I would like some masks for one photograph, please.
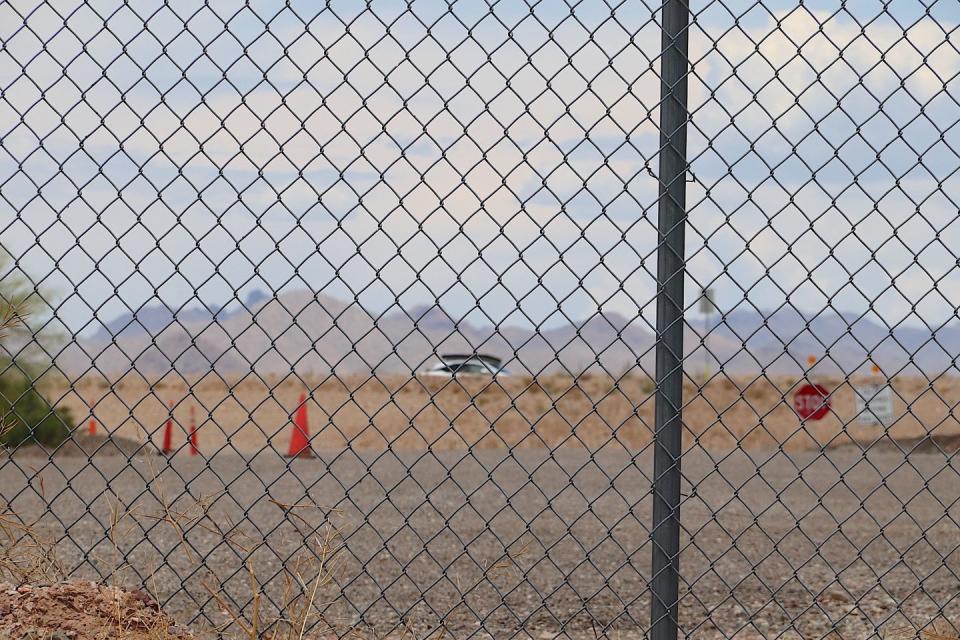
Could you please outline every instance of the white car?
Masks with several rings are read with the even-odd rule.
[[[453,354],[440,356],[441,361],[426,369],[420,371],[417,375],[422,376],[450,377],[459,376],[491,376],[495,377],[512,375],[502,366],[502,360],[494,356],[471,354],[464,355]]]

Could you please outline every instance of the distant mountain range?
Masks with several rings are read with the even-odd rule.
[[[111,377],[135,369],[146,376],[158,376],[173,370],[188,376],[214,371],[228,377],[254,371],[264,374],[376,371],[408,374],[436,361],[438,354],[463,351],[488,353],[502,357],[510,370],[526,373],[578,372],[603,369],[617,376],[637,365],[653,374],[655,334],[643,320],[633,322],[618,313],[600,312],[580,322],[537,332],[531,328],[479,326],[453,318],[437,306],[420,306],[375,316],[357,304],[306,291],[292,291],[273,297],[257,291],[232,309],[192,307],[175,312],[163,304],[149,305],[106,322],[94,336],[76,338],[56,361],[67,375],[77,376],[93,367]],[[789,307],[768,314],[746,309],[715,316],[707,341],[708,358],[701,345],[704,323],[698,315],[685,329],[685,363],[691,374],[721,366],[732,374],[755,374],[762,370],[773,374],[800,373],[809,354],[819,357],[818,372],[835,374],[866,371],[872,360],[888,372],[938,374],[952,367],[960,349],[960,325],[953,323],[935,331],[906,326],[887,328],[880,319],[827,312],[810,318]]]

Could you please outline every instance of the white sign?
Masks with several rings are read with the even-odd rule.
[[[856,406],[856,420],[861,424],[877,426],[889,426],[894,421],[892,396],[890,386],[886,384],[874,383],[865,383],[854,386]]]
[[[702,290],[699,302],[699,309],[702,314],[706,315],[710,315],[716,311],[715,294],[713,288],[707,288]]]

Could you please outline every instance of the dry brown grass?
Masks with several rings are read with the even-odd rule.
[[[297,555],[285,572],[280,612],[272,618],[263,614],[261,607],[262,600],[261,587],[257,573],[251,561],[246,564],[250,597],[250,604],[245,613],[237,611],[227,602],[218,585],[209,582],[204,584],[205,589],[227,619],[224,626],[215,630],[217,636],[222,635],[225,629],[233,627],[235,637],[251,640],[302,640],[306,637],[316,637],[328,634],[338,638],[344,631],[322,617],[321,612],[331,601],[321,601],[321,595],[326,588],[333,584],[339,570],[339,531],[329,526],[322,534],[314,536]]]
[[[101,430],[160,445],[169,402],[174,402],[174,445],[185,443],[191,405],[197,407],[200,451],[213,452],[229,444],[242,453],[258,452],[269,444],[285,453],[290,438],[291,418],[302,392],[310,392],[310,426],[315,448],[338,450],[349,444],[356,449],[381,450],[389,446],[398,450],[528,447],[605,447],[615,437],[627,451],[640,450],[650,442],[653,422],[653,388],[648,378],[629,376],[617,381],[603,375],[524,377],[449,380],[387,376],[376,378],[360,375],[323,379],[247,379],[223,381],[214,376],[188,381],[172,376],[151,383],[133,374],[111,383],[91,377],[49,392],[85,421],[89,401]],[[781,447],[794,451],[875,439],[883,430],[853,422],[855,396],[850,381],[822,378],[817,380],[833,391],[833,412],[821,421],[801,425],[790,404],[798,381],[790,378],[716,378],[701,386],[689,380],[685,386],[685,445],[700,445],[712,449]],[[960,433],[960,424],[951,409],[960,401],[960,386],[954,378],[941,377],[932,384],[921,378],[896,378],[893,383],[898,420],[888,431],[893,438],[915,438],[930,432],[943,435]]]
[[[67,582],[68,573],[58,557],[55,537],[43,534],[44,528],[37,522],[24,522],[14,513],[8,511],[0,516],[0,584],[6,584],[2,593],[5,602],[0,608],[0,633],[9,631],[20,635],[15,637],[72,638],[77,640],[114,638],[132,640],[179,640],[191,635],[161,611],[155,600],[139,589],[125,589],[114,582],[100,585],[87,582]],[[115,577],[122,573],[125,561],[120,549],[120,537],[131,534],[133,527],[123,530],[123,523],[130,515],[116,504],[111,510],[107,535],[113,546]]]
[[[125,513],[131,520],[161,522],[174,531],[179,542],[174,552],[181,552],[189,564],[205,572],[202,587],[223,618],[222,624],[195,631],[198,638],[223,637],[256,640],[289,640],[343,635],[343,629],[323,617],[322,613],[330,599],[325,599],[341,570],[341,529],[335,522],[342,514],[312,503],[286,504],[268,499],[282,514],[285,525],[279,534],[299,541],[298,550],[283,566],[283,589],[276,600],[279,609],[271,613],[263,609],[263,584],[253,559],[257,550],[270,547],[272,540],[255,537],[232,522],[217,517],[212,508],[220,494],[209,494],[176,506],[170,499],[155,463],[148,458],[147,463],[153,474],[152,483],[160,507],[149,510],[136,505]],[[239,599],[247,601],[242,610],[238,610],[225,595],[225,585],[214,567],[207,566],[206,560],[194,553],[186,532],[200,529],[214,540],[226,543],[240,556],[246,556],[247,585]]]
[[[896,628],[889,631],[883,635],[884,640],[956,640],[960,639],[955,630],[948,622],[934,621],[929,626],[929,628],[918,631],[911,627]]]
[[[141,540],[144,528],[158,523],[175,532],[175,542],[169,557],[180,557],[204,575],[202,587],[224,620],[222,625],[194,630],[191,637],[284,640],[343,636],[349,629],[335,621],[325,619],[323,612],[338,594],[332,588],[341,569],[341,529],[334,522],[341,514],[310,503],[289,505],[270,500],[282,514],[286,526],[274,534],[301,541],[295,554],[283,566],[281,593],[273,598],[280,610],[264,611],[261,579],[255,570],[254,553],[259,549],[270,549],[274,539],[257,538],[230,522],[217,517],[212,508],[219,494],[176,500],[170,498],[153,460],[146,458],[147,468],[154,470],[151,485],[154,499],[146,506],[139,501],[127,506],[115,497],[108,500],[104,536],[109,545],[90,554],[108,576],[104,583],[68,582],[69,575],[57,557],[55,538],[41,534],[46,529],[38,522],[25,522],[9,509],[0,513],[0,584],[9,583],[22,587],[17,593],[7,592],[8,599],[31,599],[31,615],[20,618],[12,614],[0,623],[26,624],[42,635],[58,631],[57,615],[69,616],[59,602],[69,592],[71,602],[89,601],[84,612],[87,630],[71,637],[81,640],[107,638],[135,640],[166,640],[183,637],[184,630],[159,610],[160,593],[148,577],[143,584],[128,562],[128,551]],[[246,559],[249,580],[244,593],[233,592],[231,600],[225,597],[226,584],[206,558],[194,552],[190,531],[207,533],[217,546],[224,542]],[[239,598],[247,604],[239,611],[229,604]],[[144,606],[154,614],[144,615]]]
[[[62,565],[58,559],[55,548],[55,541],[52,536],[45,535],[38,523],[24,523],[13,513],[7,510],[0,514],[0,582],[7,582],[19,585],[39,581],[43,582],[62,578],[65,573]]]

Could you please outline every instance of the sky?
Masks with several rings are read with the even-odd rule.
[[[0,9],[0,243],[57,301],[57,317],[73,331],[91,331],[125,310],[161,300],[172,306],[236,304],[252,292],[307,288],[379,310],[438,303],[453,316],[484,323],[555,325],[607,310],[650,325],[655,315],[660,9],[655,2],[416,2],[210,2],[6,2]],[[807,311],[874,312],[889,324],[940,324],[956,316],[960,287],[960,183],[958,6],[953,2],[750,2],[692,1],[686,302],[694,313],[697,293],[710,285],[722,310],[796,306]]]

